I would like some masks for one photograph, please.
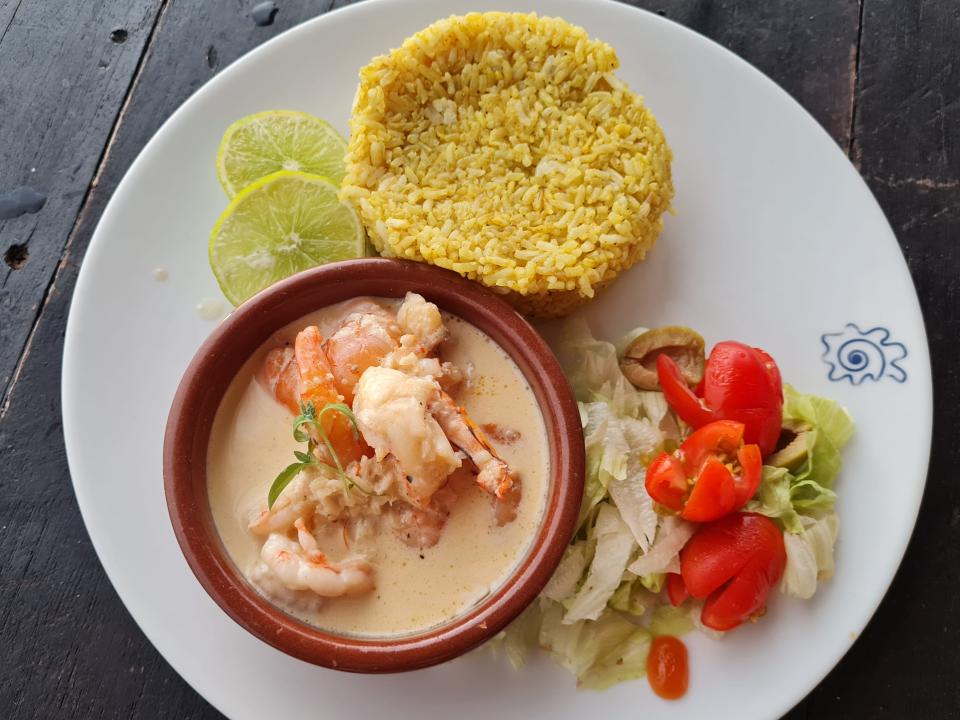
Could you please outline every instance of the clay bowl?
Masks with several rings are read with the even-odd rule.
[[[166,499],[174,531],[186,559],[203,588],[232,619],[256,637],[290,655],[318,665],[353,672],[378,673],[414,670],[450,660],[487,641],[517,616],[537,596],[554,571],[574,531],[584,482],[584,448],[579,413],[568,383],[548,346],[526,321],[496,295],[448,271],[417,263],[377,258],[337,263],[306,271],[273,286],[241,305],[215,330],[198,351],[183,376],[170,410],[165,434],[163,466]],[[256,592],[231,561],[216,531],[208,500],[206,474],[206,453],[214,415],[229,384],[248,357],[278,329],[316,309],[361,295],[402,298],[408,290],[418,292],[444,310],[459,316],[488,334],[514,359],[534,391],[547,427],[552,471],[544,516],[527,555],[500,588],[461,616],[416,634],[378,638],[360,638],[329,633],[289,616]]]

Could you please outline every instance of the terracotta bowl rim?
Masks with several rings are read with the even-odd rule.
[[[406,671],[429,666],[455,658],[494,636],[531,603],[549,580],[575,530],[584,482],[584,446],[578,406],[557,360],[541,336],[514,309],[490,291],[451,272],[424,264],[384,258],[366,258],[330,264],[302,272],[266,289],[238,307],[201,345],[182,377],[168,416],[163,449],[163,472],[166,501],[174,532],[189,566],[207,593],[234,621],[261,640],[294,657],[329,668],[366,673]],[[402,296],[409,290],[418,292],[448,312],[461,316],[491,336],[518,364],[538,399],[550,443],[551,475],[544,515],[528,552],[501,587],[462,615],[442,625],[408,635],[377,638],[346,636],[323,631],[288,615],[257,593],[230,560],[215,528],[207,496],[205,458],[213,416],[230,382],[247,358],[278,329],[313,310],[359,295]]]

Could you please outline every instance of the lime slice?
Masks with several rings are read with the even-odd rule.
[[[339,185],[345,173],[344,162],[347,146],[345,141],[329,123],[305,113],[293,111],[273,110],[254,114],[238,120],[228,127],[221,141],[217,155],[218,178],[230,198],[255,180],[280,170],[299,171],[323,175]]]
[[[337,199],[338,187],[327,178],[301,172],[279,171],[254,182],[239,193],[219,218],[211,233],[209,251],[211,268],[225,296],[236,305],[272,284],[305,269],[330,262],[361,257],[364,252],[364,230],[354,210]]]

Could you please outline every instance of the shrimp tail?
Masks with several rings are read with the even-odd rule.
[[[509,465],[499,457],[484,433],[463,408],[456,405],[447,393],[439,390],[437,398],[431,405],[430,411],[451,443],[465,452],[478,469],[477,482],[483,489],[499,500],[505,500],[514,496],[515,476]]]

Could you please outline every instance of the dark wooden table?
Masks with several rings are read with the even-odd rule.
[[[295,24],[346,3],[328,0],[279,0],[274,24],[257,27],[249,14],[257,0],[0,0],[0,193],[27,185],[48,196],[42,210],[0,223],[0,438],[0,718],[213,718],[219,714],[172,671],[131,620],[105,576],[85,532],[68,477],[60,420],[59,387],[64,325],[79,264],[107,200],[139,150],[185,98],[240,55]],[[960,484],[957,480],[960,463],[960,370],[960,259],[960,2],[949,0],[643,0],[633,3],[685,24],[737,52],[785,87],[820,121],[866,179],[892,223],[910,267],[925,314],[933,359],[936,412],[931,470],[918,525],[902,568],[879,611],[846,658],[788,717],[843,718],[960,718]]]

